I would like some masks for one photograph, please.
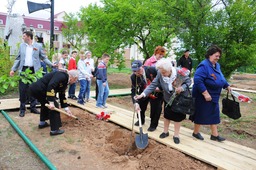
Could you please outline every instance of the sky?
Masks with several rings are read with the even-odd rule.
[[[70,13],[70,12],[74,13],[78,12],[81,6],[85,7],[89,5],[91,3],[98,3],[96,4],[100,5],[100,0],[54,0],[54,13],[56,14],[63,11]],[[12,13],[18,13],[18,14],[32,17],[49,18],[50,16],[50,9],[47,9],[34,12],[30,14],[28,13],[27,0],[16,0],[16,1],[12,9]],[[10,0],[1,0],[0,11],[0,12],[4,12],[7,13],[7,7],[8,1],[12,1]],[[49,3],[49,5],[51,1],[49,0],[30,0],[28,1],[39,3]]]

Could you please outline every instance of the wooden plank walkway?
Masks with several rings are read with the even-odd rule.
[[[229,141],[225,141],[221,143],[210,140],[210,136],[206,134],[202,134],[206,140],[200,141],[192,137],[192,130],[182,127],[181,126],[180,135],[181,143],[177,145],[173,142],[172,138],[173,130],[173,124],[171,124],[169,129],[171,136],[164,139],[160,139],[159,136],[163,131],[163,122],[159,120],[159,125],[156,131],[152,132],[148,132],[149,138],[153,139],[157,141],[180,151],[195,158],[214,166],[219,169],[242,170],[256,170],[256,150],[251,148],[246,147]],[[132,129],[133,107],[129,110],[124,109],[108,104],[108,108],[103,110],[108,112],[112,112],[111,117],[109,120],[115,123],[128,129]],[[68,100],[69,103],[76,106],[95,114],[101,113],[102,109],[94,107],[96,106],[95,99],[90,99],[92,100],[84,105],[79,104],[74,100]],[[6,110],[10,109],[19,108],[19,99],[4,99],[0,101],[0,110]],[[130,89],[122,89],[120,90],[110,90],[111,95],[116,96],[114,95],[130,94]],[[147,117],[145,125],[144,124],[143,128],[145,134],[149,124],[150,118]],[[134,131],[139,132],[138,127],[134,126]],[[94,92],[92,92],[90,96],[94,96]],[[137,120],[135,115],[135,121]]]

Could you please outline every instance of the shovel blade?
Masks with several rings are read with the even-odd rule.
[[[141,149],[145,149],[147,147],[148,143],[148,134],[137,134],[135,138],[135,143],[137,148]]]

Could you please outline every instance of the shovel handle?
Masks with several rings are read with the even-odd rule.
[[[64,114],[68,116],[76,119],[77,121],[78,119],[76,116],[72,115],[70,115],[64,111],[55,107],[54,110]],[[48,107],[49,105],[50,104],[46,104],[44,105]]]
[[[140,129],[142,127],[141,116],[140,111],[136,112],[138,113],[139,125]]]

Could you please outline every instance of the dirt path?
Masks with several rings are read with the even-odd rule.
[[[34,114],[28,114],[23,118],[18,118],[18,112],[9,112],[10,117],[12,118],[31,140],[48,158],[58,169],[66,170],[89,169],[95,170],[112,169],[128,170],[137,169],[214,169],[213,167],[199,161],[175,150],[158,143],[152,140],[149,140],[149,146],[144,150],[138,150],[134,144],[134,137],[131,138],[131,132],[115,124],[95,119],[95,116],[89,113],[82,111],[76,107],[71,109],[80,117],[79,121],[70,119],[66,117],[62,117],[63,123],[63,128],[66,132],[62,135],[53,137],[49,135],[49,128],[39,130],[37,127],[39,116]],[[0,169],[46,169],[46,168],[17,135],[13,131],[9,124],[1,117],[1,126],[6,128],[1,128],[1,136]],[[12,148],[7,150],[13,157],[6,156],[7,151],[2,148]]]

